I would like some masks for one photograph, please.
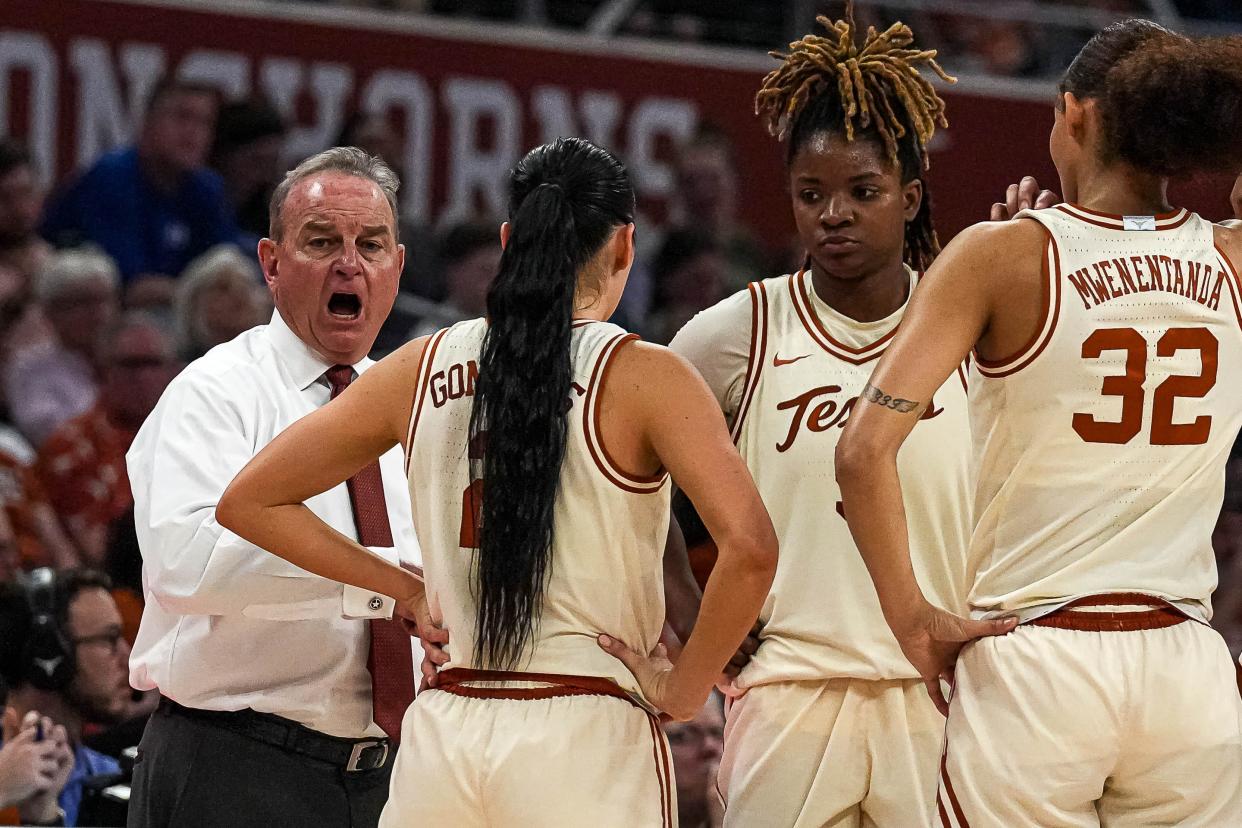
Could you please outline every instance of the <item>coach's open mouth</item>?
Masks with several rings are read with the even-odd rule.
[[[331,296],[328,303],[328,311],[334,318],[349,320],[356,319],[360,314],[362,305],[359,297],[355,294],[347,292],[334,292]]]

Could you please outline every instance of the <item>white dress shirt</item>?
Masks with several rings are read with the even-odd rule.
[[[138,434],[127,456],[143,570],[146,604],[130,661],[130,684],[139,689],[154,689],[185,706],[211,710],[251,709],[283,716],[325,733],[352,738],[383,735],[372,718],[368,623],[358,618],[391,616],[394,601],[315,576],[223,529],[214,519],[217,500],[240,469],[287,426],[328,402],[331,391],[323,374],[330,366],[295,335],[276,312],[270,324],[252,329],[194,361],[172,382]],[[401,447],[395,447],[379,460],[395,549],[374,549],[395,562],[422,563],[412,521]],[[340,532],[357,538],[348,488],[343,484],[307,502],[308,508]],[[373,361],[364,359],[353,366],[363,372]],[[414,642],[415,666],[422,654]]]

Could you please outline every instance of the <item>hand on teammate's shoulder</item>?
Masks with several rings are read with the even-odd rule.
[[[1026,209],[1042,209],[1056,205],[1063,200],[1058,194],[1048,189],[1041,189],[1036,179],[1031,176],[1026,176],[1019,182],[1008,186],[1004,202],[993,203],[990,213],[990,221],[1006,221],[1013,218]]]

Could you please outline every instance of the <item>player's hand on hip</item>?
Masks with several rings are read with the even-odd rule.
[[[994,203],[990,213],[990,221],[1005,221],[1011,219],[1024,209],[1045,209],[1061,202],[1060,196],[1051,190],[1041,189],[1036,179],[1031,176],[1025,176],[1020,183],[1008,185],[1005,201]]]
[[[649,703],[665,713],[675,721],[687,721],[697,714],[703,700],[694,705],[692,700],[677,698],[672,691],[671,679],[674,668],[664,644],[657,644],[649,655],[639,654],[617,639],[607,635],[600,635],[597,640],[600,647],[623,663],[636,679],[644,696]]]
[[[960,617],[928,604],[912,615],[910,623],[901,631],[895,631],[903,653],[919,672],[933,702],[943,715],[948,716],[948,703],[943,692],[941,680],[953,687],[953,677],[958,654],[967,643],[983,637],[1008,634],[1017,626],[1017,620],[1013,618],[978,620]]]

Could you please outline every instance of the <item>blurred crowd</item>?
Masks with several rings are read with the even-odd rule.
[[[1006,20],[989,0],[958,0],[947,9],[927,10],[929,4],[886,3],[882,0],[856,0],[859,22],[883,28],[900,19],[919,32],[922,46],[939,49],[942,61],[954,70],[1006,77],[1049,77],[1057,75],[1098,27],[1098,18],[1088,17],[1092,13],[1149,17],[1170,7],[1162,3],[1157,10],[1149,0],[1038,0],[1030,5],[1061,13],[1058,21],[1035,21],[1020,13]],[[617,32],[631,36],[771,49],[780,47],[796,33],[809,27],[814,13],[841,17],[845,0],[819,0],[809,3],[780,0],[725,4],[710,0],[637,0],[623,17]],[[607,3],[601,0],[330,0],[302,1],[459,17],[517,21],[570,29],[582,29]],[[1242,4],[1233,0],[1172,0],[1171,9],[1192,25],[1215,24],[1242,25]]]
[[[52,789],[60,808],[75,809],[122,769],[124,747],[133,744],[154,701],[127,689],[127,659],[142,607],[141,571],[124,456],[138,429],[178,370],[207,350],[270,318],[273,308],[253,251],[268,229],[268,201],[285,168],[285,123],[274,108],[262,100],[220,101],[214,88],[169,79],[155,87],[133,145],[107,152],[87,168],[48,190],[40,183],[26,147],[0,135],[0,695],[8,694],[0,746],[0,824],[47,817]],[[704,124],[676,153],[676,200],[661,226],[642,221],[638,258],[617,322],[653,341],[666,342],[692,315],[760,277],[798,266],[798,250],[767,248],[738,217],[738,163],[724,134]],[[487,288],[500,260],[499,216],[476,215],[442,226],[403,221],[400,234],[409,252],[398,303],[379,338],[376,357],[454,321],[484,314]],[[1078,45],[1008,24],[958,21],[930,12],[919,33],[932,32],[975,56],[984,70],[1007,75],[1060,69]],[[683,826],[716,826],[719,816],[713,782],[722,739],[722,703],[714,698],[694,721],[669,726]],[[1241,458],[1230,467],[1225,508],[1215,535],[1222,585],[1216,599],[1216,621],[1236,653],[1242,648],[1242,462]],[[43,567],[76,573],[50,602],[75,670],[50,688],[31,682],[27,642],[38,631],[40,612],[26,579]],[[335,141],[379,154],[400,172],[401,137],[383,117],[356,114]],[[453,13],[471,10],[501,14],[515,3],[423,0],[350,0],[354,4]],[[1242,3],[1184,0],[1183,11],[1242,19]],[[1094,5],[1117,7],[1125,0],[1095,0]]]

